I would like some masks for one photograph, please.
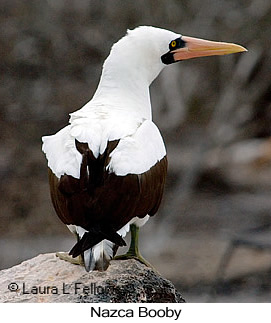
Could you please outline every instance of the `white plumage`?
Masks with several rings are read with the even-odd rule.
[[[109,55],[104,64],[99,86],[92,100],[79,110],[70,114],[70,125],[61,130],[53,136],[46,136],[42,138],[44,144],[42,148],[48,160],[48,164],[52,171],[59,177],[65,173],[78,178],[81,160],[81,156],[75,148],[74,139],[88,144],[95,157],[103,153],[109,141],[121,139],[120,144],[122,148],[118,147],[110,166],[111,171],[117,171],[121,176],[130,173],[141,173],[149,169],[158,160],[162,159],[166,154],[164,144],[158,129],[151,121],[152,117],[149,89],[151,83],[165,66],[161,61],[160,56],[168,50],[168,43],[179,35],[167,30],[145,26],[141,26],[130,32],[113,46]],[[127,164],[121,159],[126,158]],[[142,162],[138,165],[140,157]],[[146,144],[150,150],[146,149]]]

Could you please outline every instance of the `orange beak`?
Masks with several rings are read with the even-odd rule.
[[[206,40],[191,37],[183,36],[181,38],[185,43],[185,47],[174,50],[171,50],[175,62],[177,61],[184,60],[192,58],[208,56],[220,55],[224,55],[241,52],[247,51],[247,49],[237,44],[221,42],[217,42]]]

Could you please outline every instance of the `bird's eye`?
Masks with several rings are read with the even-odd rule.
[[[174,39],[171,43],[171,47],[173,48],[176,47],[177,44],[175,40]]]

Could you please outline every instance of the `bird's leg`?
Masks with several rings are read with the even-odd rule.
[[[73,264],[80,265],[84,266],[84,261],[82,256],[80,254],[79,256],[74,258],[67,252],[56,252],[56,256],[60,259],[71,263]],[[78,234],[75,234],[77,239],[77,243],[80,240]]]
[[[120,260],[135,259],[139,261],[149,267],[153,268],[153,266],[143,258],[139,251],[138,245],[139,231],[139,227],[134,224],[131,224],[130,226],[131,236],[131,240],[129,249],[126,254],[116,256],[112,259],[116,260]]]

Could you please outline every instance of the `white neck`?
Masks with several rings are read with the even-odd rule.
[[[151,119],[152,116],[149,89],[149,82],[144,78],[139,69],[131,71],[124,68],[116,68],[116,66],[107,61],[106,61],[99,84],[92,100],[93,103],[106,103],[111,109],[115,107],[120,110],[122,109],[141,116],[146,119]]]
[[[151,83],[160,71],[155,73],[155,77],[149,77],[150,72],[148,68],[146,68],[146,64],[142,64],[139,58],[131,60],[129,57],[129,52],[126,51],[118,55],[111,54],[105,61],[100,81],[96,92],[93,98],[93,102],[105,102],[111,106],[114,106],[118,109],[123,109],[128,110],[146,119],[151,119],[152,117],[149,87]]]
[[[125,109],[146,119],[152,118],[149,88],[152,82],[158,75],[164,66],[161,61],[160,54],[153,55],[154,50],[150,49],[151,41],[146,41],[142,43],[141,39],[126,36],[113,46],[109,55],[104,64],[100,82],[93,98],[93,102],[104,102],[119,109]]]

